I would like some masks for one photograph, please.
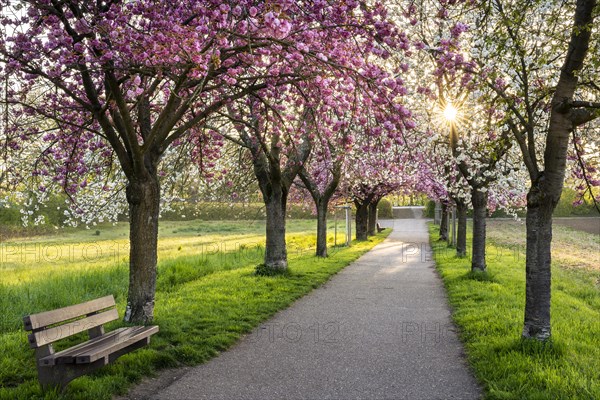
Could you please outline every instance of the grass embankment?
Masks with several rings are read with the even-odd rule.
[[[355,243],[351,248],[333,248],[328,259],[317,259],[314,255],[316,223],[309,221],[289,221],[288,232],[290,273],[284,276],[256,277],[253,268],[262,261],[264,222],[166,222],[161,225],[159,248],[159,271],[154,322],[160,326],[160,332],[154,336],[150,347],[125,355],[116,363],[104,368],[92,375],[77,379],[70,384],[65,394],[65,399],[109,399],[114,394],[123,394],[130,384],[162,368],[197,364],[205,361],[232,345],[240,336],[317,286],[384,239],[389,230],[364,243]],[[120,315],[123,316],[128,280],[127,226],[123,224],[115,227],[101,227],[98,236],[96,230],[74,232],[61,236],[45,237],[2,243],[0,265],[0,307],[1,311],[0,328],[0,399],[22,399],[43,398],[37,382],[33,353],[28,347],[26,335],[22,327],[22,316],[81,302],[109,294],[115,295]],[[68,340],[56,346],[56,350],[73,345],[73,341]],[[116,322],[106,327],[111,330],[124,324]],[[61,397],[51,393],[44,396],[48,399]]]
[[[562,227],[554,227],[552,279],[552,319],[553,339],[551,344],[543,345],[521,340],[525,292],[524,226],[508,222],[491,224],[488,248],[488,273],[471,275],[469,258],[455,258],[454,251],[443,242],[438,242],[438,227],[430,226],[430,233],[437,266],[447,288],[455,322],[459,326],[469,361],[477,377],[484,387],[487,399],[600,399],[600,272],[597,261],[600,248],[600,237],[575,231]]]

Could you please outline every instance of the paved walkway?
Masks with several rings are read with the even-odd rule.
[[[417,206],[396,206],[392,208],[392,210],[394,219],[408,219],[421,218],[425,207]]]
[[[172,385],[153,395],[152,399],[344,399],[476,399],[480,397],[480,390],[466,365],[460,344],[455,333],[442,283],[434,271],[430,256],[425,219],[406,219],[398,221],[382,221],[383,226],[395,226],[388,239],[334,277],[325,285],[301,299],[247,336],[240,343],[204,365],[192,369]]]

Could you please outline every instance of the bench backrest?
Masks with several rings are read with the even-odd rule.
[[[108,322],[118,319],[118,311],[117,313],[114,297],[112,295],[79,304],[41,313],[25,316],[24,319],[25,330],[33,332],[27,336],[31,348],[37,348],[76,334],[102,325]]]

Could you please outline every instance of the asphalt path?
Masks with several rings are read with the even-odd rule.
[[[382,226],[392,227],[393,231],[384,242],[336,275],[327,283],[296,302],[267,321],[229,350],[205,364],[190,369],[176,381],[151,395],[150,399],[344,399],[476,399],[481,397],[481,391],[468,367],[453,324],[443,285],[433,267],[425,219],[382,220]]]

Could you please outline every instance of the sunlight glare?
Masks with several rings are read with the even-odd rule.
[[[445,108],[443,112],[444,117],[447,121],[451,122],[455,121],[457,117],[458,111],[450,102]]]

